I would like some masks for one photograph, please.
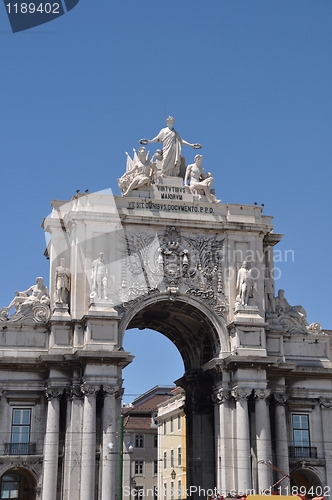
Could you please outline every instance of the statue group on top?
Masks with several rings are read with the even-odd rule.
[[[202,148],[202,145],[197,143],[190,143],[182,138],[173,126],[175,121],[173,117],[169,116],[166,121],[167,127],[163,128],[155,138],[151,139],[142,139],[138,142],[142,145],[134,156],[132,160],[127,153],[127,166],[125,174],[118,181],[119,187],[123,196],[128,196],[134,189],[145,188],[147,189],[154,184],[158,184],[158,179],[168,177],[180,177],[184,174],[180,171],[183,163],[182,150],[182,145],[186,145],[196,149]],[[219,203],[211,189],[213,181],[212,173],[205,173],[202,166],[203,159],[203,155],[196,155],[193,163],[187,166],[184,177],[183,186],[187,188],[188,192],[198,196],[199,200],[204,195],[210,203]],[[158,149],[151,159],[149,154],[144,146],[156,142],[162,143],[162,149]]]

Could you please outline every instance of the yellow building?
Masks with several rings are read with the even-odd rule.
[[[172,396],[168,399],[158,405],[158,412],[157,416],[158,426],[158,459],[159,463],[158,472],[158,491],[160,500],[176,500],[186,498],[186,425],[184,409],[185,395],[183,389],[177,388],[172,391]]]

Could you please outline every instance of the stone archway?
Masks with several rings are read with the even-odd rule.
[[[1,498],[16,498],[22,500],[36,500],[36,480],[32,473],[27,469],[19,467],[15,467],[4,472],[1,476]]]
[[[148,328],[160,332],[172,341],[178,349],[184,362],[185,372],[183,377],[176,382],[185,389],[186,397],[186,403],[185,407],[186,415],[187,462],[187,487],[194,486],[207,490],[216,486],[214,404],[212,398],[214,383],[214,379],[209,370],[204,370],[204,365],[215,358],[229,353],[229,343],[223,319],[219,317],[207,307],[195,298],[179,295],[173,300],[166,294],[161,293],[140,300],[127,309],[119,325],[119,333],[122,342],[126,329],[135,328],[141,329]]]
[[[175,344],[183,359],[186,372],[200,369],[202,365],[220,354],[226,355],[230,352],[229,339],[223,318],[219,317],[205,305],[196,299],[186,296],[178,295],[176,300],[171,300],[167,294],[161,293],[141,299],[128,307],[123,315],[119,325],[119,343],[122,343],[125,330],[132,328],[142,329],[147,328],[153,329],[163,334]]]
[[[324,496],[326,492],[323,487],[322,482],[315,471],[309,468],[301,468],[303,467],[292,470],[290,474],[291,479],[290,483],[290,487],[292,492],[297,490],[301,493],[305,492],[306,498],[313,498],[317,496]]]

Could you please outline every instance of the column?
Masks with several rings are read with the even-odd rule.
[[[67,414],[67,423],[65,443],[64,470],[63,500],[79,500],[80,468],[81,446],[80,435],[81,437],[83,395],[80,386],[72,386],[68,399]]]
[[[230,396],[228,391],[222,388],[218,388],[213,394],[215,422],[216,450],[216,470],[217,488],[225,497],[225,493],[233,489],[232,476],[232,472],[229,467],[230,463],[233,463],[233,437],[229,406]]]
[[[96,395],[100,388],[100,385],[91,385],[85,382],[81,385],[81,389],[84,395],[83,410],[82,442],[81,465],[81,477],[80,500],[95,500],[95,470],[96,464],[95,460],[96,454]]]
[[[270,428],[269,407],[267,401],[269,397],[269,391],[259,389],[254,391],[256,400],[255,407],[256,440],[258,480],[258,486],[259,492],[263,493],[264,491],[269,489],[272,484],[272,469],[263,462],[271,462],[272,458],[271,435]]]
[[[109,453],[108,444],[111,443],[115,444],[116,431],[115,427],[116,419],[116,406],[115,401],[116,391],[114,387],[108,386],[103,386],[104,392],[103,424],[101,472],[101,500],[112,500],[116,497],[115,472],[115,461],[119,459],[119,455]]]
[[[60,406],[60,398],[63,392],[63,389],[52,387],[47,387],[45,391],[48,400],[47,409],[47,413],[46,430],[44,444],[43,474],[42,493],[42,500],[56,500],[57,488],[58,466],[59,440],[59,428]]]
[[[232,394],[236,401],[236,440],[237,462],[237,486],[238,492],[245,492],[246,490],[251,488],[251,464],[250,449],[249,426],[249,419],[247,399],[251,393],[250,389],[246,390],[246,389],[237,388],[232,391]]]
[[[282,394],[275,394],[274,397],[277,404],[275,408],[276,442],[276,464],[278,468],[283,472],[278,474],[278,479],[281,479],[284,473],[289,475],[289,461],[288,438],[285,405],[286,401],[286,397]],[[286,486],[287,481],[280,483],[280,487]]]
[[[332,398],[331,396],[328,398],[320,398],[320,403],[322,418],[323,440],[325,456],[326,466],[326,485],[332,485],[332,443],[331,439],[332,433]]]

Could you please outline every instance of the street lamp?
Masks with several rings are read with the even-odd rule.
[[[173,481],[174,481],[176,477],[176,473],[174,469],[173,469],[171,473],[171,477]]]

